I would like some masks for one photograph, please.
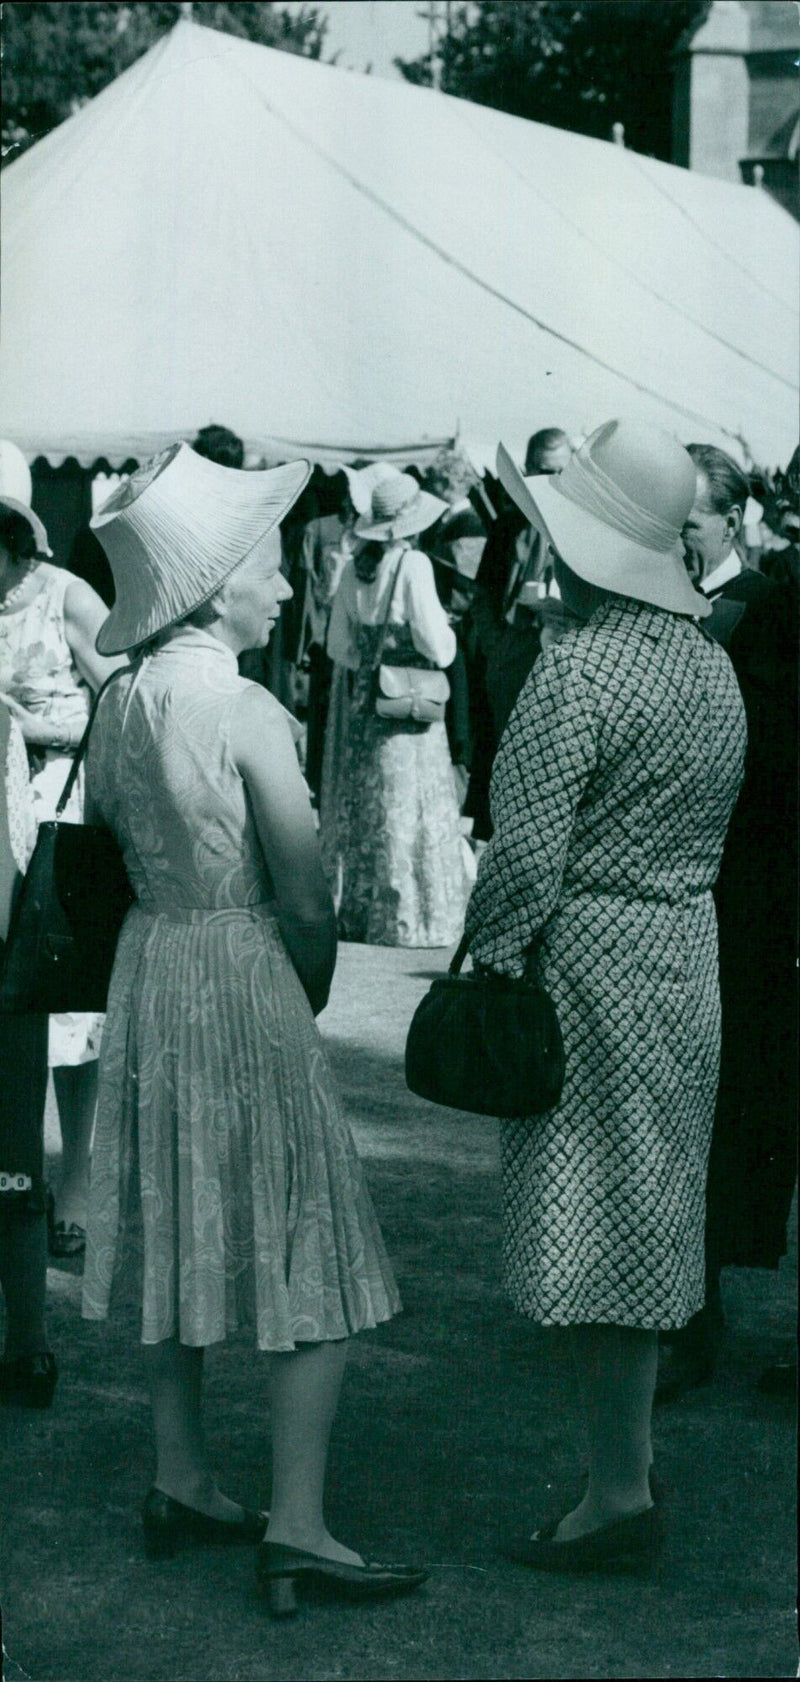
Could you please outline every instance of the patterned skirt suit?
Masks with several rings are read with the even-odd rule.
[[[501,744],[490,789],[495,835],[484,856],[466,920],[475,960],[519,977],[529,946],[538,948],[542,977],[558,1008],[566,1050],[566,1079],[560,1104],[546,1115],[503,1124],[504,1273],[509,1296],[518,1311],[544,1324],[599,1322],[652,1329],[682,1326],[703,1304],[705,1182],[719,1066],[719,999],[716,919],[712,895],[728,822],[742,778],[746,739],[743,705],[729,658],[691,620],[617,597],[544,654],[524,687]]]

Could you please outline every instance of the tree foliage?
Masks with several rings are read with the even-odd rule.
[[[709,10],[708,0],[480,0],[479,4],[450,5],[450,26],[439,48],[442,91],[514,114],[601,138],[610,138],[613,123],[622,121],[628,146],[660,157],[670,156],[672,75],[671,54],[684,32]],[[432,81],[430,56],[411,61],[395,60],[408,80],[426,85]]]
[[[3,90],[2,139],[7,162],[79,108],[131,64],[178,21],[184,9],[179,3],[149,3],[145,0],[128,3],[73,3],[69,0],[7,0],[2,9]],[[229,4],[202,0],[192,6],[195,21],[259,43],[319,59],[327,24],[315,5],[307,5],[294,15],[267,0],[229,0]]]

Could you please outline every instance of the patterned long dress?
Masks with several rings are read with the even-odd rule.
[[[422,552],[394,547],[383,556],[375,583],[359,586],[353,561],[348,562],[334,602],[328,646],[335,663],[323,768],[320,836],[323,860],[337,903],[340,934],[344,939],[378,945],[430,948],[452,945],[460,937],[470,885],[469,848],[461,834],[456,787],[444,721],[426,726],[378,718],[373,705],[373,680],[382,635],[382,622],[395,568],[400,568],[383,656],[386,664],[447,667],[455,656],[456,640],[437,597],[431,563]]]
[[[191,1347],[217,1343],[237,1327],[254,1326],[259,1349],[290,1350],[299,1343],[341,1338],[392,1317],[400,1303],[348,1124],[341,1111],[313,1015],[280,933],[273,893],[243,784],[228,747],[232,713],[248,684],[238,676],[235,656],[206,632],[182,626],[139,664],[135,677],[120,676],[101,702],[89,749],[88,782],[93,800],[120,845],[137,898],[123,925],[112,978],[101,1061],[87,1228],[83,1313],[89,1319],[105,1318],[121,1253],[129,1192],[139,1190],[144,1234],[142,1340],[152,1344],[174,1335]]]
[[[36,575],[41,577],[41,587],[31,601],[21,608],[0,612],[0,688],[27,709],[40,714],[56,728],[84,729],[91,706],[91,691],[77,669],[65,631],[64,598],[75,574],[46,562],[38,562]],[[49,1017],[49,1066],[72,1066],[95,1060],[99,1056],[103,1014],[71,1012]],[[73,755],[53,748],[28,748],[35,819],[37,824],[52,819],[72,765]],[[65,821],[80,822],[83,816],[84,774],[82,766],[64,814]]]
[[[502,741],[492,782],[493,839],[484,855],[466,920],[474,958],[507,974],[522,975],[528,946],[538,946],[543,980],[558,1008],[566,1050],[566,1078],[560,1105],[544,1116],[503,1124],[504,1270],[511,1301],[520,1312],[544,1324],[602,1322],[655,1329],[681,1326],[703,1305],[705,1182],[719,1066],[719,994],[716,920],[712,894],[728,822],[743,774],[746,730],[741,699],[729,659],[693,622],[622,599],[606,605],[542,656],[523,690]]]

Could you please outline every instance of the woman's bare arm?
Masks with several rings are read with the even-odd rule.
[[[124,654],[108,658],[98,653],[95,646],[95,639],[109,611],[97,593],[85,581],[76,578],[67,588],[64,599],[64,624],[66,637],[77,669],[93,691],[97,691],[114,670],[128,662],[128,656]]]
[[[267,692],[253,686],[243,693],[232,718],[231,752],[248,793],[261,846],[275,890],[281,932],[315,1015],[327,1004],[336,958],[336,921],[331,895],[323,872],[312,810],[288,724],[279,706]]]

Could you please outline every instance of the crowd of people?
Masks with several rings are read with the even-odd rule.
[[[496,475],[479,476],[456,447],[425,466],[358,461],[327,477],[303,462],[245,471],[242,442],[218,426],[142,465],[115,490],[91,523],[96,583],[53,565],[18,451],[0,449],[0,939],[40,821],[52,816],[98,689],[110,675],[68,815],[105,826],[119,843],[135,896],[119,940],[106,1016],[0,1016],[0,1275],[7,1319],[0,1399],[15,1406],[50,1406],[58,1377],[44,1322],[46,1258],[84,1256],[83,1315],[105,1319],[130,1252],[129,1204],[139,1202],[143,1236],[142,1337],[152,1408],[157,1473],[142,1510],[144,1544],[153,1558],[203,1540],[256,1546],[258,1580],[275,1616],[289,1615],[312,1586],[360,1600],[409,1592],[425,1580],[422,1565],[372,1565],[325,1528],[324,1470],[349,1337],[396,1314],[399,1294],[315,1020],[329,999],[338,939],[402,947],[452,947],[465,927],[474,964],[519,978],[532,951],[559,1014],[567,1057],[563,1096],[548,1114],[501,1124],[504,1278],[513,1307],[539,1324],[567,1327],[589,1443],[589,1485],[570,1513],[509,1543],[509,1557],[536,1570],[616,1569],[653,1558],[663,1542],[663,1491],[652,1456],[651,1409],[712,1376],[724,1322],[720,1278],[725,1266],[778,1266],[795,1185],[797,1082],[797,662],[800,451],[768,487],[759,554],[752,541],[751,482],[733,459],[712,444],[681,445],[656,429],[612,420],[576,447],[558,427],[533,434],[522,473],[500,446]],[[203,1350],[245,1327],[271,1359],[272,1495],[269,1513],[242,1508],[219,1489],[202,1445]],[[44,1182],[43,1119],[48,1064],[52,1068],[63,1141],[61,1173],[51,1195]]]

